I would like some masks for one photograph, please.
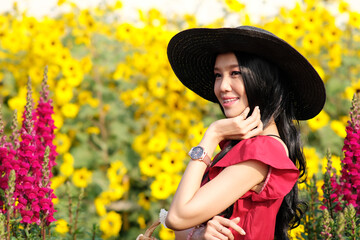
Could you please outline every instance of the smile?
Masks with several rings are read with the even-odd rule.
[[[240,99],[236,97],[237,98],[232,98],[223,100],[223,106],[225,107],[226,106],[230,106],[231,105],[238,100]]]

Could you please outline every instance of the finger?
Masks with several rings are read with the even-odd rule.
[[[227,228],[228,224],[229,226],[228,222],[230,222],[230,220],[219,216],[217,216],[208,222],[208,227],[210,227],[209,231],[213,233],[211,234],[221,239],[228,239],[233,240],[234,238],[234,237],[230,229]]]
[[[229,223],[229,227],[230,227],[242,235],[243,235],[247,234],[245,232],[238,224],[240,222],[240,218],[238,217],[236,218],[231,220],[230,225]]]
[[[253,119],[251,120],[258,118],[260,114],[260,108],[257,106],[256,106],[253,111],[252,114],[246,119]]]
[[[259,107],[257,106],[255,106],[250,116],[249,117],[257,113],[259,109]],[[250,113],[250,109],[249,107],[249,111]]]
[[[213,233],[206,232],[203,237],[203,239],[208,240],[217,240],[220,239],[212,234]]]
[[[223,235],[227,238],[226,239],[234,240],[234,237],[231,231],[231,230],[224,226],[221,226],[218,231]]]
[[[219,232],[227,237],[227,239],[234,240],[234,237],[231,231],[228,227],[230,226],[231,220],[220,216],[216,216],[215,218],[214,216],[215,229]],[[236,224],[235,221],[233,224],[237,225]]]
[[[220,223],[225,226],[233,229],[238,232],[242,235],[243,235],[247,234],[245,232],[238,224],[240,222],[240,218],[238,217],[230,220],[226,218],[217,219],[219,223]],[[231,235],[233,239],[233,235],[230,230],[230,229],[227,228],[231,234]]]
[[[258,107],[256,107],[253,112],[251,116],[246,119],[242,124],[245,126],[247,125],[252,129],[258,126],[261,121],[261,117],[260,110]]]
[[[248,123],[243,127],[243,131],[247,132],[245,133],[249,132],[254,129],[258,128],[258,127],[261,123],[260,114],[259,117]]]
[[[211,235],[216,237],[220,239],[225,239],[225,240],[229,239],[233,240],[234,238],[230,230],[224,226],[217,222],[212,226],[210,226],[209,233],[210,231]]]
[[[234,137],[238,139],[245,139],[241,136],[247,135],[246,134],[255,128],[260,124],[261,120],[260,115],[258,110],[255,110],[254,112],[256,112],[246,119],[242,119],[242,118],[240,115],[237,117],[231,120],[232,121],[233,121],[235,125],[237,130],[234,131],[236,132],[233,132],[233,136],[230,135],[229,137]],[[241,121],[238,120],[241,119]]]
[[[234,117],[234,120],[237,122],[246,120],[248,116],[248,114],[250,110],[249,108],[246,108],[241,114],[236,117]]]
[[[263,131],[263,123],[261,120],[259,124],[257,127],[257,128],[259,131]]]
[[[247,106],[241,114],[240,114],[242,118],[242,119],[246,119],[250,111],[250,108],[248,107]]]
[[[242,139],[249,139],[255,136],[260,135],[262,131],[260,130],[256,130],[258,129],[254,130],[253,130],[242,136]]]
[[[255,122],[253,122],[246,126],[243,126],[242,130],[242,134],[240,134],[242,138],[240,139],[246,139],[255,136],[259,134],[263,131],[262,127],[262,123],[260,119],[259,119]]]
[[[254,109],[253,113],[246,119],[245,120],[241,122],[242,126],[246,126],[251,124],[258,123],[259,120],[261,120],[261,115],[259,110],[258,109]]]
[[[263,131],[263,123],[260,119],[259,122],[257,126],[250,131],[250,133],[254,134],[253,135],[253,136],[258,135]]]
[[[210,228],[210,229],[206,231],[206,234],[204,234],[204,239],[208,240],[209,239],[215,239],[228,240],[228,237],[223,234],[214,228]]]
[[[238,224],[240,221],[240,217],[237,217],[232,219],[229,221],[236,223],[234,224]]]
[[[217,239],[226,240],[230,239],[226,234],[224,234],[225,229],[231,232],[230,230],[225,227],[222,227],[222,228],[213,233],[213,236],[217,238]],[[234,240],[234,238],[231,233],[232,238],[231,239],[232,240]]]

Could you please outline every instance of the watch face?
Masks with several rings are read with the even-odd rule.
[[[200,159],[202,156],[204,151],[202,147],[201,146],[197,146],[193,148],[192,149],[190,153],[190,157],[193,159]]]

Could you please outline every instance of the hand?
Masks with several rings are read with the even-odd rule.
[[[259,107],[255,107],[253,113],[248,117],[246,116],[250,113],[250,109],[248,106],[240,115],[236,117],[223,119],[216,121],[210,125],[209,129],[212,128],[216,135],[219,140],[219,142],[224,139],[235,140],[240,140],[247,139],[260,134],[263,130],[263,125],[261,121],[261,116]]]
[[[207,153],[211,157],[215,150],[217,145],[224,139],[231,140],[241,140],[250,138],[258,135],[263,132],[263,124],[261,121],[260,109],[257,107],[255,107],[253,113],[248,117],[246,116],[250,113],[250,109],[248,106],[240,115],[232,118],[227,118],[215,121],[209,127],[206,131],[199,145],[205,148]]]
[[[240,221],[239,217],[236,218],[231,220],[220,216],[215,216],[214,218],[209,221],[208,221],[207,225],[204,230],[203,239],[210,240],[215,239],[228,240],[226,239],[233,240],[234,240],[234,237],[232,233],[229,228],[231,228],[238,232],[242,235],[246,234],[244,230],[239,226],[237,225]]]

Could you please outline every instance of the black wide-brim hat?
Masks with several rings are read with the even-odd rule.
[[[241,26],[236,28],[196,28],[185,30],[175,35],[169,42],[167,52],[170,64],[174,72],[180,81],[188,88],[203,98],[213,102],[218,102],[214,92],[214,66],[216,57],[219,53],[236,52],[241,52],[255,55],[275,64],[285,73],[289,81],[293,97],[293,103],[295,107],[295,117],[299,120],[306,120],[315,117],[322,109],[325,102],[326,96],[324,84],[321,78],[313,67],[304,56],[286,42],[268,31],[258,28],[250,26]]]

